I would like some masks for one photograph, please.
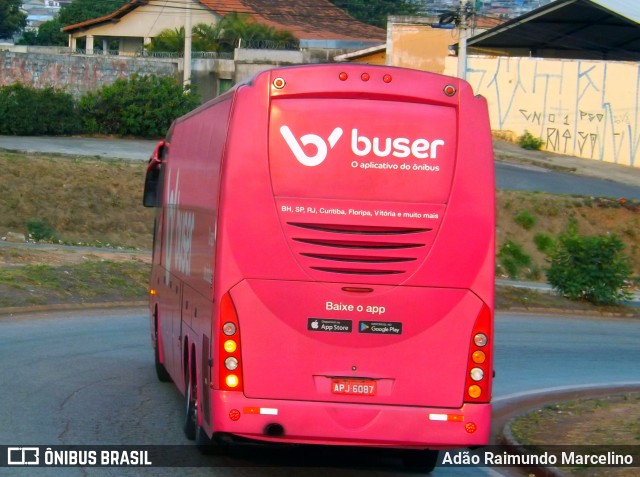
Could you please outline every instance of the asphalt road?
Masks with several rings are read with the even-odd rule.
[[[93,468],[29,468],[28,476],[171,476],[179,474],[186,476],[292,476],[296,475],[377,476],[408,475],[398,467],[398,461],[377,453],[357,453],[323,449],[245,447],[234,452],[229,457],[200,455],[182,433],[182,398],[173,385],[158,382],[155,376],[145,309],[133,309],[0,317],[0,380],[3,384],[0,394],[0,445],[154,444],[182,446],[183,456],[195,465],[207,465],[212,468],[155,468],[151,469]],[[494,402],[504,404],[532,392],[547,394],[569,387],[634,383],[640,387],[636,365],[640,359],[640,322],[614,319],[605,322],[589,319],[508,315],[502,314],[496,318]],[[437,477],[451,476],[502,475],[503,470],[481,469],[439,468],[432,474]],[[21,472],[8,473],[0,468],[0,475],[28,475]]]
[[[541,167],[496,162],[496,185],[501,189],[548,192],[555,194],[572,194],[590,196],[633,199],[640,200],[640,187],[615,182],[599,178],[552,171]],[[0,149],[28,152],[44,152],[146,161],[154,149],[157,141],[125,139],[70,137],[26,137],[0,136]]]

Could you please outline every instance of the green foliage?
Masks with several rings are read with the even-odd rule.
[[[520,277],[522,270],[532,267],[532,258],[523,250],[522,246],[508,239],[500,248],[497,256],[499,265],[505,270],[509,278],[516,279]]]
[[[199,105],[199,96],[190,90],[184,91],[181,84],[169,77],[159,77],[154,75],[142,76],[134,74],[128,80],[118,79],[111,85],[104,87],[96,93],[85,95],[79,104],[85,132],[124,135],[132,135],[142,137],[159,137],[165,134],[172,121],[176,118],[190,111]]]
[[[144,47],[148,50],[146,51],[157,52],[171,52],[184,53],[185,33],[184,27],[179,28],[162,30],[155,38],[153,38],[149,44]],[[202,51],[195,48],[191,48],[196,51]]]
[[[586,236],[569,233],[559,237],[558,243],[551,255],[550,267],[547,271],[548,282],[563,295],[574,300],[586,300],[597,305],[610,305],[617,304],[631,296],[626,289],[631,277],[631,268],[628,257],[624,254],[624,243],[615,235]]]
[[[94,19],[111,13],[117,10],[128,2],[128,0],[103,0],[99,1],[91,0],[74,0],[69,4],[62,6],[58,15],[58,19],[63,26],[73,25],[84,21]]]
[[[31,219],[26,222],[27,230],[32,239],[39,241],[56,241],[57,239],[56,235],[52,227],[46,222],[40,219]]]
[[[539,233],[534,236],[534,242],[538,251],[548,254],[554,249],[556,243],[553,237],[543,233]]]
[[[0,38],[11,38],[14,34],[19,32],[26,26],[27,20],[27,15],[19,9],[22,5],[22,0],[0,0]]]
[[[529,150],[539,150],[545,142],[541,138],[533,136],[529,131],[525,131],[525,132],[518,140],[519,145],[523,148]]]
[[[388,15],[415,15],[418,11],[416,5],[406,0],[329,0],[337,7],[344,10],[350,15],[359,21],[383,28],[386,28]]]
[[[76,105],[73,97],[68,93],[51,88],[37,89],[26,87],[18,83],[12,85],[0,87],[0,134],[13,135],[59,135],[77,133],[79,126]]]
[[[284,47],[288,44],[297,44],[297,39],[292,33],[285,30],[277,30],[272,27],[259,23],[248,15],[235,12],[231,12],[223,17],[216,25],[210,25],[202,23],[195,26],[192,30],[192,51],[231,52],[241,44],[249,44],[266,41],[274,48]],[[145,48],[152,52],[169,52],[184,53],[184,46],[185,32],[184,27],[173,29],[166,29],[160,32]]]
[[[526,230],[531,230],[536,223],[536,219],[534,215],[530,212],[525,210],[515,215],[514,220],[515,222]]]
[[[39,27],[37,31],[28,31],[24,32],[21,39],[16,43],[23,45],[59,46],[66,46],[68,42],[68,38],[67,34],[61,31],[62,25],[57,17],[52,20],[42,23]]]

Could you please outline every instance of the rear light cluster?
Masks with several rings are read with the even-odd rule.
[[[227,390],[242,391],[243,387],[242,378],[240,335],[237,314],[232,301],[229,295],[225,294],[222,299],[220,304],[221,330],[219,341],[218,364],[219,362],[220,389]]]
[[[467,375],[465,389],[465,402],[489,402],[491,395],[492,363],[491,354],[492,343],[490,342],[492,334],[491,331],[491,310],[484,304],[475,322],[471,341],[467,369]]]
[[[365,82],[369,81],[371,79],[371,75],[367,72],[363,72],[360,76],[360,79]],[[391,75],[389,74],[384,74],[381,78],[384,83],[390,83],[393,79]],[[342,81],[346,81],[349,79],[349,75],[345,72],[341,72],[340,74],[339,72],[338,78]]]

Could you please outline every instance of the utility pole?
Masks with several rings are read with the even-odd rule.
[[[470,36],[469,21],[471,19],[472,28],[475,21],[475,0],[460,0],[460,3],[456,11],[450,11],[443,14],[439,18],[439,23],[430,25],[434,28],[454,29],[458,29],[458,55],[457,76],[462,79],[466,79],[467,59],[467,38]]]
[[[471,36],[470,34],[475,23],[475,0],[461,0],[457,14],[456,23],[458,30],[459,37],[458,50],[458,61],[457,76],[462,79],[466,80],[467,60],[467,38]]]
[[[191,82],[191,59],[192,39],[191,0],[185,0],[185,19],[184,23],[185,37],[184,49],[183,64],[183,87],[187,87]]]

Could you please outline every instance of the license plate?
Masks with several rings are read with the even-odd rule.
[[[377,382],[373,380],[341,379],[331,378],[331,390],[333,394],[354,395],[375,396],[377,389]]]

